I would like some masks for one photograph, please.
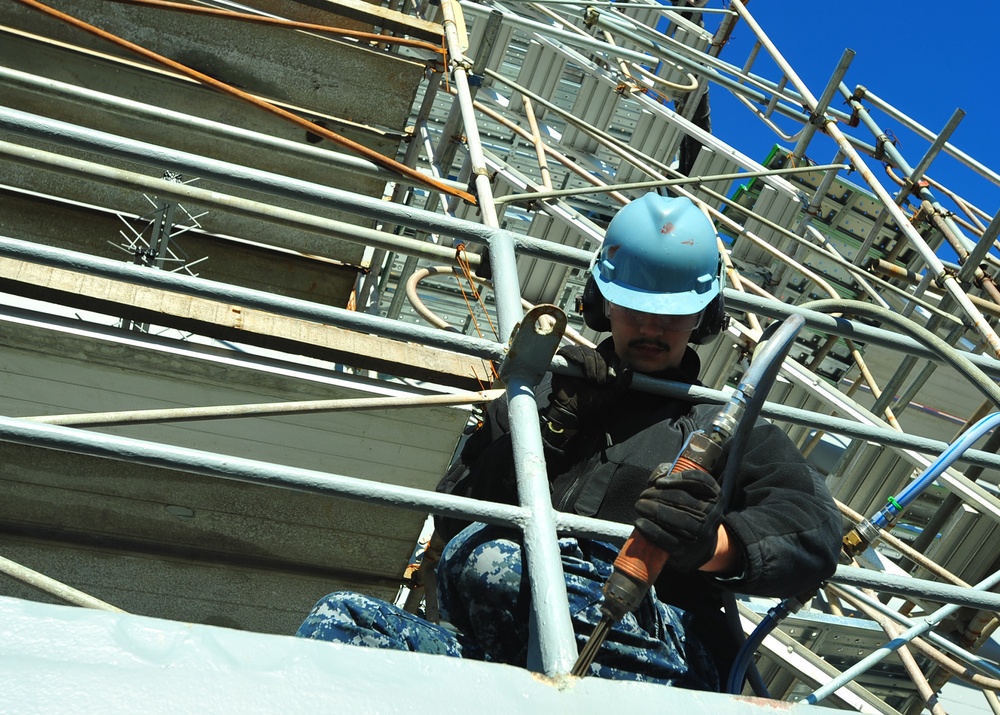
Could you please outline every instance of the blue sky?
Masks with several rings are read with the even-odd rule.
[[[996,129],[1000,123],[997,42],[989,32],[1000,25],[1000,5],[989,1],[962,5],[961,13],[947,3],[912,0],[905,2],[842,0],[835,3],[797,3],[756,0],[747,7],[816,97],[820,95],[846,47],[857,52],[844,81],[851,88],[860,83],[932,131],[941,131],[957,107],[967,112],[950,142],[1000,174],[1000,141]],[[776,138],[762,123],[732,100],[724,89],[713,88],[713,132],[756,159],[763,159]],[[932,165],[929,176],[942,182],[991,215],[1000,209],[1000,188],[943,154]],[[900,140],[899,150],[911,165],[917,165],[930,143],[906,131],[898,122],[876,114],[879,124],[892,130]],[[753,32],[741,21],[721,58],[742,66],[754,41]],[[816,136],[807,154],[820,164],[832,160],[836,148],[828,138]],[[759,73],[773,79],[779,76],[764,59],[758,59]],[[889,180],[874,161],[869,163],[886,186]],[[717,20],[707,19],[706,24],[713,30]],[[785,120],[784,127],[792,131],[793,125]]]

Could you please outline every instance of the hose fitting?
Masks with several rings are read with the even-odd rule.
[[[861,553],[874,544],[881,538],[881,530],[867,518],[859,522],[857,526],[849,532],[843,537],[842,546],[847,555],[852,558]]]

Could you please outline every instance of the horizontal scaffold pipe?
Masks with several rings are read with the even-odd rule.
[[[583,250],[436,213],[281,175],[210,159],[5,108],[0,108],[0,129],[36,134],[30,127],[36,120],[48,130],[42,138],[54,142],[65,136],[67,143],[101,153],[112,153],[161,168],[182,169],[186,173],[270,194],[282,196],[431,234],[441,234],[478,244],[488,244],[492,238],[507,237],[520,253],[575,267],[586,267],[592,255]],[[0,155],[19,163],[68,175],[237,213],[320,233],[333,233],[344,239],[413,255],[435,253],[433,260],[443,261],[453,257],[453,250],[427,243],[384,234],[373,230],[247,199],[227,195],[30,147],[0,140]],[[144,148],[155,150],[155,162],[145,158]],[[475,266],[480,257],[470,253],[470,262]]]
[[[818,430],[864,440],[886,446],[912,450],[920,453],[938,455],[948,447],[947,442],[904,433],[889,428],[866,425],[847,418],[841,418],[784,405],[774,402],[765,402],[762,413],[765,417],[785,422],[814,428]],[[684,383],[658,380],[641,375],[635,375],[632,384],[636,389],[694,402],[724,404],[730,399],[731,393]],[[1000,455],[978,450],[969,450],[962,455],[959,461],[993,467],[1000,467]]]
[[[958,604],[993,611],[1000,611],[1000,594],[987,591],[980,591],[970,587],[965,587],[933,581],[840,565],[833,580],[837,583],[851,585],[863,588],[872,588],[881,592],[888,592],[898,595],[918,598],[927,601]]]
[[[0,417],[0,440],[85,455],[227,479],[330,496],[335,496],[442,514],[495,524],[519,523],[529,516],[519,507],[442,494],[435,491],[407,487],[176,446],[73,428],[45,424],[14,418]]]
[[[41,150],[0,141],[0,154],[25,165],[58,172],[64,175],[85,180],[91,179],[109,185],[134,191],[154,194],[161,198],[246,217],[273,224],[387,250],[393,250],[438,262],[452,262],[455,258],[455,250],[449,247],[377,230],[330,218],[199,187],[186,183],[163,179]],[[481,260],[478,255],[468,253],[467,258],[471,266],[477,266]]]
[[[486,340],[392,320],[195,277],[188,276],[0,236],[0,256],[11,258],[189,295],[227,302],[389,338],[405,340],[492,360],[503,359],[505,345]],[[850,420],[767,402],[762,412],[765,416],[835,433],[930,454],[938,454],[949,446],[944,442],[900,433],[891,429],[866,426]],[[850,321],[776,302],[759,299],[727,289],[727,301],[730,306],[782,319],[795,312],[806,316],[806,325],[829,331],[831,322],[842,333],[863,341],[868,338],[853,330]],[[698,402],[725,403],[731,396],[726,392],[637,375],[632,382],[637,389]],[[855,327],[877,332],[883,343],[901,349],[916,342],[907,337],[857,324]],[[1000,467],[1000,456],[970,449],[961,461],[991,467]],[[565,374],[576,374],[561,356],[554,356],[550,369]],[[986,359],[990,368],[998,369],[996,361]],[[982,356],[968,356],[974,362]]]
[[[50,97],[64,98],[73,102],[112,110],[116,113],[156,121],[160,126],[172,125],[183,129],[237,141],[245,146],[280,152],[286,155],[321,162],[333,169],[405,184],[417,184],[413,180],[381,167],[361,157],[270,135],[145,103],[0,66],[0,82],[7,82]],[[462,184],[437,177],[439,181],[457,188],[465,188]]]
[[[488,340],[403,322],[233,285],[175,273],[0,236],[0,256],[6,257],[168,291],[249,307],[273,313],[394,339],[416,342],[443,349],[492,360],[502,359],[506,346]]]
[[[727,308],[731,313],[734,309],[782,320],[792,314],[802,314],[806,320],[805,327],[816,331],[848,338],[858,342],[878,345],[921,358],[941,363],[946,362],[939,354],[911,337],[880,328],[876,328],[863,323],[820,313],[777,301],[752,295],[727,288],[725,294]],[[965,352],[965,358],[994,378],[1000,380],[1000,361],[992,357]]]
[[[533,516],[521,507],[477,500],[425,490],[293,467],[142,440],[66,427],[41,424],[20,419],[0,416],[0,441],[4,441],[144,465],[334,497],[341,497],[420,511],[425,511],[494,524],[519,524]],[[1000,594],[945,588],[942,584],[905,577],[896,577],[860,569],[841,566],[832,580],[873,587],[891,591],[928,593],[928,589],[946,600],[988,610],[1000,610]],[[631,531],[630,525],[602,521],[570,514],[556,513],[557,525],[561,531],[623,541]]]

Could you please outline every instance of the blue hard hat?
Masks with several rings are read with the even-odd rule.
[[[642,312],[669,315],[689,315],[702,311],[721,292],[721,261],[715,229],[711,221],[687,197],[669,198],[651,192],[623,207],[611,221],[591,272],[602,295],[611,303]]]

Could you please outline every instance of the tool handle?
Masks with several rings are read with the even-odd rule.
[[[625,574],[634,580],[649,586],[653,584],[669,558],[669,554],[656,546],[637,531],[633,531],[613,563],[615,571]]]
[[[668,553],[656,546],[634,529],[631,535],[624,545],[614,563],[614,569],[623,572],[637,582],[652,585],[662,570],[669,557]],[[707,471],[702,465],[681,454],[671,467],[668,473],[672,474],[692,469]],[[651,484],[664,473],[658,468],[649,476]]]

